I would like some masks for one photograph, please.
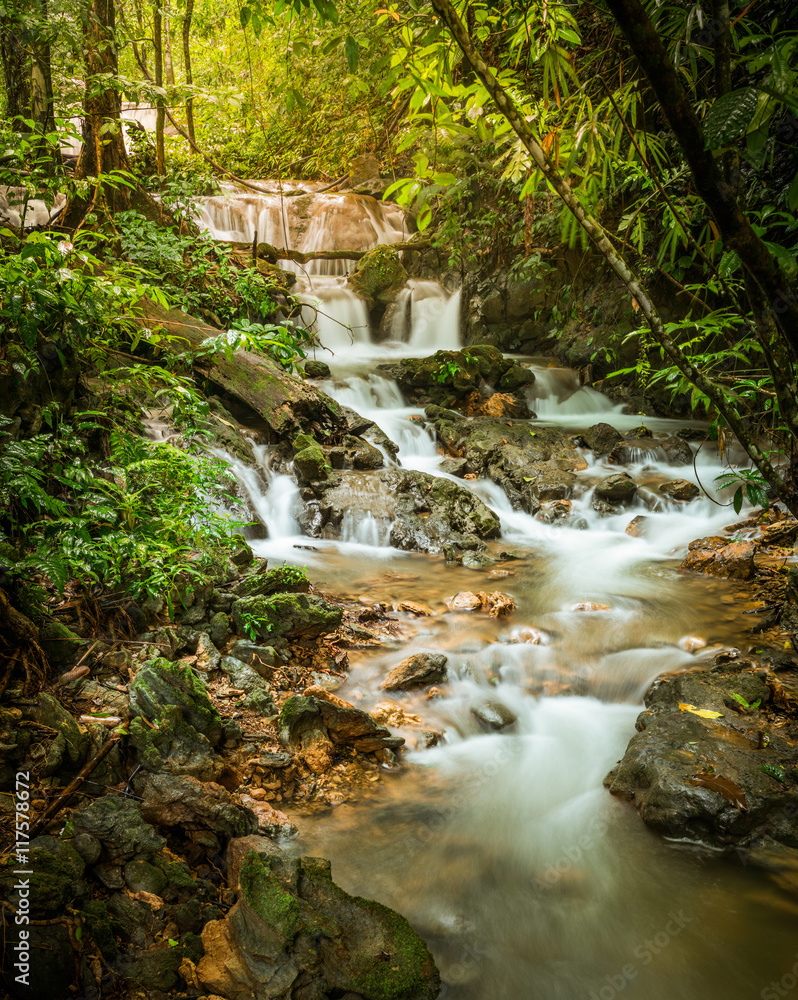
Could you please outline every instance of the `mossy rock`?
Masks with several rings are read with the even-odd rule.
[[[167,708],[177,705],[182,711],[184,720],[207,738],[211,746],[216,746],[222,738],[223,729],[220,715],[209,699],[204,683],[188,665],[182,666],[159,657],[145,663],[130,686],[130,712],[140,715],[151,722],[160,722]]]
[[[61,622],[50,622],[40,628],[39,637],[39,643],[50,661],[61,666],[68,666],[76,661],[86,641]]]
[[[72,816],[73,831],[76,836],[81,833],[89,834],[102,843],[102,858],[113,864],[121,864],[133,858],[147,857],[160,851],[165,844],[164,838],[157,834],[152,826],[143,819],[140,806],[136,801],[118,796],[106,795],[75,810]]]
[[[331,468],[321,447],[312,436],[303,433],[298,435],[293,441],[294,461],[294,466],[300,480],[306,482],[315,482],[326,479]]]
[[[167,875],[158,867],[144,859],[136,859],[128,862],[124,867],[124,876],[126,884],[132,892],[145,891],[161,897],[168,884]]]
[[[163,711],[158,729],[152,729],[138,716],[131,721],[130,728],[131,742],[138,754],[141,765],[144,769],[153,773],[161,772],[190,775],[204,781],[218,781],[224,769],[223,761],[215,755],[208,739],[183,719],[183,709],[177,706],[167,706]]]
[[[35,715],[36,722],[56,732],[55,738],[47,749],[41,775],[47,777],[64,770],[74,770],[79,768],[85,761],[91,746],[91,740],[87,733],[83,732],[70,714],[57,699],[46,693],[41,693]]]
[[[133,980],[147,991],[170,991],[178,985],[179,981],[178,971],[185,955],[183,948],[179,946],[140,951],[137,955],[128,954],[125,961],[118,964],[119,972],[125,977]]]
[[[83,918],[85,930],[97,946],[103,958],[109,963],[117,957],[117,947],[115,938],[113,922],[108,910],[106,902],[101,900],[89,900],[81,906],[80,913]]]
[[[275,593],[308,592],[310,588],[310,583],[304,570],[298,567],[286,565],[246,576],[235,586],[234,591],[238,597],[264,596]]]
[[[408,279],[408,275],[396,251],[385,245],[374,248],[366,252],[356,265],[348,280],[348,284],[352,291],[372,303],[377,302],[385,306],[393,301],[399,291]]]
[[[245,860],[240,870],[239,883],[241,891],[248,905],[259,918],[286,944],[292,941],[298,929],[301,915],[300,903],[294,895],[286,890],[279,878],[271,872],[272,858],[268,855],[261,857],[252,850]]]
[[[232,614],[238,630],[242,635],[246,630],[245,625],[251,625],[259,641],[278,638],[310,639],[336,631],[343,619],[342,610],[328,603],[316,595],[283,593],[264,597],[251,597],[238,599],[233,605]]]
[[[29,880],[29,900],[32,914],[37,917],[48,917],[63,913],[65,907],[77,899],[84,898],[88,893],[88,885],[83,881],[84,861],[69,843],[54,837],[38,837],[31,843],[25,866],[32,874],[24,877]],[[17,906],[19,897],[14,887],[21,877],[15,874],[15,868],[20,866],[0,868],[0,894]]]

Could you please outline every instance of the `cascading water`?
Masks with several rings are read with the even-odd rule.
[[[337,541],[302,538],[296,518],[297,489],[290,477],[273,475],[261,450],[258,470],[233,466],[270,538],[254,544],[258,553],[310,566],[318,587],[388,606],[423,601],[435,613],[418,617],[396,611],[407,640],[401,648],[351,651],[351,673],[339,694],[370,710],[387,696],[379,687],[396,660],[415,652],[442,651],[448,656],[449,682],[436,700],[411,691],[392,696],[428,730],[446,733],[442,746],[408,753],[406,769],[369,802],[296,818],[302,837],[292,850],[331,857],[338,882],[352,892],[379,899],[403,912],[430,943],[451,1000],[613,1000],[622,992],[648,1000],[747,1000],[764,992],[772,962],[794,963],[794,930],[761,877],[725,866],[700,849],[680,850],[651,836],[631,809],[610,798],[601,783],[631,736],[643,693],[655,675],[696,663],[682,647],[686,635],[699,635],[712,651],[744,634],[738,610],[724,603],[722,582],[674,574],[672,561],[694,537],[715,533],[731,519],[730,510],[703,497],[684,505],[660,497],[654,510],[641,500],[617,513],[594,510],[594,482],[621,468],[585,451],[568,520],[553,524],[514,509],[501,487],[489,480],[457,481],[473,489],[502,519],[502,538],[491,551],[513,556],[479,572],[390,548],[391,523],[375,505],[345,511]],[[311,273],[303,294],[319,299],[321,340],[336,352],[325,391],[373,422],[399,447],[398,462],[440,475],[438,447],[420,408],[408,406],[395,383],[369,371],[369,362],[457,346],[458,301],[432,283],[411,281],[396,300],[387,344],[373,344],[365,305],[344,289],[342,275]],[[625,432],[642,423],[564,370],[536,366],[529,427],[549,423],[578,431],[603,420]],[[704,448],[684,467],[669,465],[657,444],[659,432],[672,434],[686,423],[644,418],[652,433],[626,470],[653,495],[659,482],[680,477],[710,485],[726,465]],[[457,591],[500,588],[514,595],[519,607],[510,620],[448,612],[446,601]],[[292,246],[330,239],[293,225]],[[636,538],[625,530],[636,513],[645,516],[645,530]],[[486,732],[485,717],[507,721],[503,733]],[[397,733],[423,746],[420,729],[404,727]],[[367,494],[370,473],[357,472],[356,490]],[[587,600],[608,608],[584,614],[574,608]],[[374,239],[374,225],[357,239],[362,246]],[[721,504],[728,497],[706,488]]]
[[[366,250],[377,245],[392,245],[408,238],[404,214],[397,205],[350,193],[314,192],[309,184],[302,191],[283,183],[275,194],[259,194],[227,185],[222,196],[205,198],[196,217],[197,223],[219,240],[248,242],[254,239],[306,253],[322,250],[345,252]],[[366,302],[346,284],[356,259],[312,260],[303,265],[289,260],[280,261],[283,268],[298,273],[296,294],[306,306],[302,311],[303,324],[315,330],[324,349],[318,356],[324,358],[351,355],[352,348],[365,357],[374,340]],[[459,348],[459,292],[449,296],[438,282],[411,280],[399,293],[388,332],[389,339],[409,351]],[[269,186],[273,182],[262,182],[257,186]]]

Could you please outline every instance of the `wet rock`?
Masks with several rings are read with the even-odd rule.
[[[329,861],[311,858],[291,859],[252,851],[245,859],[239,870],[240,897],[226,919],[206,924],[202,937],[205,953],[197,967],[197,975],[205,989],[231,1000],[250,1000],[251,995],[276,998],[291,995],[301,973],[303,994],[309,997],[344,996],[351,994],[369,1000],[432,1000],[439,992],[439,976],[427,948],[403,918],[383,905],[347,895],[332,880]]]
[[[345,450],[347,460],[351,467],[358,470],[371,470],[381,468],[384,463],[383,455],[378,449],[365,440],[350,435],[343,438],[342,445]]]
[[[494,564],[496,560],[482,552],[467,551],[463,554],[462,561],[463,568],[478,570],[482,570]]]
[[[130,950],[117,962],[117,968],[120,975],[136,983],[145,990],[151,993],[169,991],[176,987],[179,981],[178,972],[184,957],[184,949],[179,946],[164,949]]]
[[[320,698],[297,695],[289,698],[283,705],[280,717],[280,739],[286,745],[307,751],[308,747],[319,742],[320,735],[325,737],[333,745],[348,745],[365,754],[384,748],[393,749],[402,746],[405,741],[400,737],[395,737],[385,728],[378,725],[368,714],[353,707],[342,707]]]
[[[767,525],[761,529],[758,541],[763,546],[769,546],[790,547],[794,545],[798,534],[798,520],[788,518]]]
[[[34,714],[37,723],[56,733],[55,737],[48,748],[39,770],[41,776],[48,777],[63,770],[72,771],[77,769],[85,762],[90,746],[90,739],[56,698],[49,694],[43,693],[39,695]]]
[[[760,709],[771,699],[771,675],[753,663],[740,659],[724,662],[719,656],[714,663],[664,675],[656,680],[645,697],[646,709],[637,719],[638,733],[632,738],[621,762],[604,781],[612,793],[632,801],[646,824],[665,836],[700,841],[718,846],[745,845],[767,837],[792,846],[798,846],[794,818],[798,805],[798,790],[792,778],[798,758],[794,747],[782,732],[767,725],[769,737],[766,747],[757,735],[766,725]],[[695,711],[708,711],[708,718],[695,715]],[[743,709],[740,698],[750,707]]]
[[[145,664],[136,676],[129,689],[131,712],[142,716],[150,722],[159,722],[169,706],[178,706],[185,721],[206,737],[212,746],[216,746],[222,738],[222,723],[218,712],[210,701],[204,684],[191,667],[172,663],[162,658],[157,658]]]
[[[606,423],[599,423],[592,426],[582,433],[582,437],[587,447],[591,449],[596,456],[607,455],[623,437],[617,429]]]
[[[637,485],[626,472],[607,476],[598,483],[595,488],[595,495],[601,499],[610,503],[621,504],[630,502],[637,491]]]
[[[331,469],[322,449],[313,437],[305,433],[297,435],[293,442],[294,458],[294,466],[300,483],[310,483],[328,478],[328,473]]]
[[[480,610],[482,606],[482,602],[479,596],[472,592],[460,592],[449,601],[449,608],[453,611],[473,611]]]
[[[183,719],[183,711],[177,706],[167,706],[162,713],[158,729],[152,729],[138,717],[132,720],[130,727],[130,739],[138,754],[140,764],[144,769],[153,773],[186,774],[204,781],[217,781],[224,770],[224,763],[214,752],[209,740]]]
[[[700,490],[697,485],[689,481],[682,479],[677,479],[660,484],[658,488],[660,493],[674,500],[685,501],[692,500],[700,494]]]
[[[630,521],[624,532],[632,537],[642,537],[644,533],[646,524],[649,519],[644,515],[638,515]]]
[[[468,471],[467,462],[465,458],[453,458],[449,457],[442,460],[439,466],[440,472],[450,475],[456,476],[461,478]]]
[[[257,822],[253,813],[242,805],[223,787],[212,782],[202,782],[193,777],[168,774],[152,774],[136,780],[137,791],[143,798],[141,813],[145,819],[157,825],[190,827],[198,825],[229,837],[242,836],[256,831]]]
[[[13,869],[25,869],[31,873],[25,877],[29,880],[27,900],[32,914],[44,917],[60,915],[74,899],[85,897],[89,892],[88,887],[83,881],[84,861],[72,845],[55,837],[44,836],[33,839],[30,843],[26,861],[15,865],[3,865],[0,869],[0,892],[3,898],[19,909],[20,896],[18,883],[22,877]]]
[[[610,606],[602,603],[588,602],[579,602],[572,606],[571,610],[575,612],[587,612],[606,611],[611,610]]]
[[[241,803],[255,814],[260,832],[275,838],[281,837],[290,838],[295,837],[298,832],[297,828],[285,813],[272,807],[268,802],[260,801],[248,795],[241,795]]]
[[[75,810],[71,816],[74,838],[82,834],[91,836],[102,845],[101,859],[113,865],[120,865],[134,858],[147,857],[160,851],[165,844],[164,840],[143,817],[140,805],[136,801],[120,796],[106,795]]]
[[[224,450],[247,465],[255,466],[255,459],[251,442],[242,431],[241,426],[232,414],[228,411],[217,397],[210,397],[209,402],[209,412],[206,417],[210,433],[209,444],[217,448]]]
[[[686,652],[692,653],[706,647],[707,644],[705,640],[694,636],[685,636],[678,641],[677,646]]]
[[[264,563],[261,570],[244,577],[234,586],[233,591],[237,597],[265,596],[276,593],[296,593],[309,592],[310,584],[304,569],[292,566],[284,566],[268,569]]]
[[[392,668],[382,685],[383,689],[391,691],[400,690],[408,690],[417,687],[440,683],[446,680],[447,673],[446,666],[448,657],[439,653],[417,653],[408,657]]]
[[[236,600],[232,609],[233,619],[240,634],[251,627],[258,640],[282,638],[305,640],[328,634],[336,630],[343,620],[342,610],[328,603],[318,596],[304,593],[283,593],[262,597],[249,597]]]
[[[144,891],[160,897],[168,885],[168,878],[162,869],[144,859],[138,859],[126,863],[123,869],[124,882],[132,892]]]
[[[620,513],[623,508],[619,505],[613,504],[596,496],[594,496],[591,502],[591,508],[602,517],[608,517]]]
[[[519,363],[505,357],[494,347],[479,345],[456,351],[440,351],[427,358],[409,358],[393,363],[378,365],[378,371],[397,382],[407,399],[420,404],[431,403],[446,407],[461,405],[474,391],[479,392],[487,387],[497,392],[514,394],[535,383],[534,372]],[[517,402],[526,402],[521,395]]]
[[[382,245],[367,251],[350,274],[347,283],[351,290],[372,304],[379,303],[384,306],[393,301],[401,288],[408,281],[408,275],[397,252],[388,246]]]
[[[331,371],[329,366],[326,362],[310,359],[305,361],[303,366],[305,374],[308,378],[319,379],[328,379],[331,375]]]
[[[501,731],[513,725],[517,720],[516,715],[500,702],[488,702],[470,707],[471,714],[486,728],[493,731]]]
[[[752,541],[729,542],[727,538],[720,536],[710,536],[690,542],[687,555],[679,568],[684,571],[705,573],[710,575],[732,579],[743,580],[751,579],[755,574],[754,558],[757,548],[756,543]]]

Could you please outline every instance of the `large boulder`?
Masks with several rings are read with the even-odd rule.
[[[238,597],[264,596],[275,593],[308,592],[310,588],[310,583],[304,570],[298,567],[286,565],[267,570],[265,562],[260,571],[244,576],[233,588],[234,594]]]
[[[608,476],[599,481],[595,488],[595,494],[598,498],[613,504],[630,502],[634,497],[637,491],[637,483],[625,472]]]
[[[223,787],[213,782],[202,782],[193,777],[168,774],[152,774],[137,780],[135,787],[142,797],[141,814],[148,821],[161,826],[203,827],[230,837],[237,837],[256,832],[258,824],[254,813],[243,805]]]
[[[798,809],[798,789],[793,782],[798,753],[786,734],[768,724],[764,711],[773,690],[781,689],[773,674],[755,662],[732,659],[721,653],[713,663],[703,664],[684,672],[669,673],[657,679],[645,697],[646,710],[637,718],[637,734],[633,736],[622,759],[605,780],[611,793],[631,801],[647,825],[667,837],[710,843],[720,847],[751,844],[766,836],[798,848],[798,830],[794,818]]]
[[[166,710],[172,706],[179,706],[184,720],[207,738],[211,746],[216,746],[222,738],[223,733],[221,717],[211,702],[204,684],[190,666],[172,662],[160,657],[145,663],[129,687],[131,712],[142,716],[150,722],[160,722]]]
[[[206,990],[231,1000],[249,1000],[254,995],[263,1000],[275,1000],[294,994],[294,986],[301,977],[303,996],[356,996],[366,1000],[434,1000],[439,991],[439,975],[427,947],[404,918],[380,904],[348,895],[332,881],[330,862],[314,858],[290,858],[251,851],[240,866],[238,900],[225,920],[207,923],[202,935],[205,953],[197,967],[197,976]]]
[[[332,539],[340,538],[346,522],[368,520],[387,541],[396,548],[435,553],[450,550],[464,551],[484,547],[483,541],[500,535],[500,520],[475,494],[459,483],[412,470],[390,469],[367,476],[355,473],[343,476],[340,484],[326,491],[320,503],[308,507],[307,529],[314,535]]]
[[[393,301],[401,288],[408,281],[408,275],[397,252],[384,244],[367,251],[355,266],[348,279],[349,288],[373,305],[375,303],[386,305]]]
[[[410,358],[378,366],[378,371],[395,380],[406,397],[419,404],[459,405],[474,393],[489,389],[497,392],[516,395],[522,390],[534,384],[535,376],[530,369],[513,360],[505,358],[496,348],[482,345],[455,351],[440,351],[428,358]],[[523,396],[518,396],[519,402],[523,402]]]
[[[267,596],[247,597],[236,600],[232,608],[233,619],[240,634],[253,634],[258,641],[282,638],[308,640],[333,632],[340,626],[343,619],[343,611],[315,595],[304,593],[283,593]]]

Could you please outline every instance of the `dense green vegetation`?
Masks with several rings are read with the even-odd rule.
[[[752,472],[741,481],[751,500],[767,503],[763,482],[795,511],[794,454],[798,435],[796,262],[798,187],[798,23],[787,3],[606,3],[402,3],[379,7],[355,0],[282,0],[235,5],[89,2],[8,0],[1,13],[5,92],[0,183],[17,188],[16,210],[39,198],[54,217],[24,232],[7,211],[0,252],[0,307],[4,377],[37,411],[5,429],[3,566],[13,578],[34,565],[57,585],[71,577],[143,594],[190,570],[199,554],[233,546],[237,525],[226,525],[205,502],[224,493],[224,474],[203,457],[203,403],[184,350],[140,321],[143,298],[184,309],[221,329],[205,351],[260,350],[292,370],[311,336],[274,320],[279,308],[291,308],[290,290],[243,255],[197,234],[191,220],[192,200],[231,176],[338,179],[360,153],[374,155],[388,184],[385,197],[398,199],[454,267],[545,275],[554,247],[594,248],[622,280],[640,322],[624,333],[638,343],[637,361],[617,373],[645,384],[663,383],[713,420],[719,436],[734,432],[751,457]],[[186,451],[144,443],[139,420],[140,407],[170,406],[187,428]],[[156,137],[134,132],[125,148],[118,109],[123,101],[153,106],[157,115]],[[42,396],[42,385],[70,368],[82,372],[79,399]],[[85,142],[77,163],[59,152],[76,134],[82,116]],[[670,290],[667,321],[655,305],[662,288]],[[596,348],[610,360],[622,344],[605,342]]]

